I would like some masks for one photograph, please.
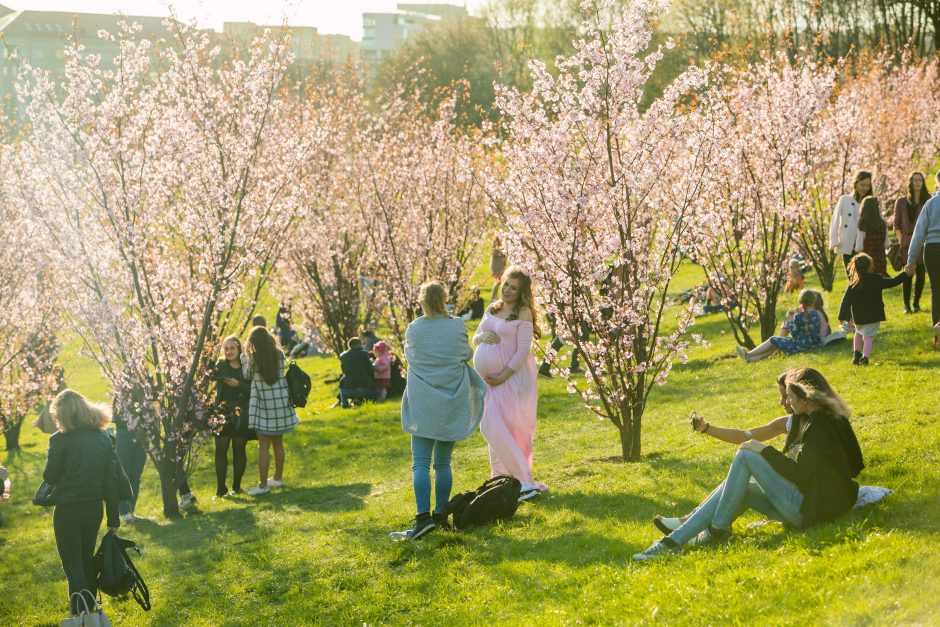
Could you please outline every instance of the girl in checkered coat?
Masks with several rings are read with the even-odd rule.
[[[283,471],[285,454],[283,446],[283,435],[294,430],[299,421],[290,398],[285,375],[285,358],[274,338],[264,327],[256,326],[250,331],[243,356],[243,370],[246,377],[251,379],[251,386],[249,406],[249,428],[257,430],[259,445],[258,463],[259,467],[259,484],[248,491],[249,495],[256,496],[267,493],[272,489],[283,486]],[[269,480],[270,455],[269,450],[274,447],[275,469],[273,478]]]

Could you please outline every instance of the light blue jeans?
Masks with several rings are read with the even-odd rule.
[[[418,436],[413,436],[411,441],[413,464],[413,486],[418,514],[430,513],[430,500],[431,490],[430,469],[433,455],[433,465],[435,472],[435,513],[442,513],[450,497],[453,481],[451,466],[451,458],[455,442],[434,440]]]
[[[668,536],[681,546],[711,525],[721,528],[730,529],[732,522],[749,508],[757,511],[768,517],[797,527],[801,527],[802,517],[800,510],[804,497],[797,486],[782,476],[758,453],[749,450],[739,449],[734,457],[726,479],[690,514],[685,523]]]

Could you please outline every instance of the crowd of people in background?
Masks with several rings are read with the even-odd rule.
[[[842,196],[834,209],[830,226],[830,244],[834,252],[840,254],[848,277],[848,285],[842,299],[838,316],[843,332],[830,328],[821,293],[804,288],[803,270],[798,259],[791,260],[786,277],[786,292],[800,290],[799,307],[788,311],[779,333],[751,350],[737,347],[738,355],[747,362],[759,361],[779,352],[792,355],[827,344],[830,340],[843,338],[845,332],[854,332],[852,363],[859,366],[869,366],[874,339],[886,317],[882,291],[898,285],[903,285],[904,312],[908,314],[918,313],[926,275],[931,278],[932,291],[933,335],[934,348],[940,346],[940,295],[940,201],[928,194],[924,174],[913,172],[908,179],[907,194],[894,202],[893,227],[898,243],[892,244],[879,199],[871,195],[872,174],[862,170],[855,176],[853,193]],[[888,256],[894,256],[892,263],[899,272],[893,277],[888,276]],[[940,190],[940,171],[936,180]]]
[[[496,283],[487,308],[477,287],[458,311],[443,283],[432,281],[420,286],[419,316],[407,326],[403,348],[408,372],[390,345],[368,329],[350,340],[340,357],[338,405],[345,408],[367,401],[380,402],[402,394],[401,426],[410,439],[416,517],[408,530],[392,532],[392,538],[416,540],[447,523],[444,511],[453,487],[452,456],[456,445],[480,429],[489,449],[489,474],[514,476],[521,485],[519,501],[534,499],[549,489],[533,475],[533,455],[538,399],[537,375],[552,376],[547,360],[538,369],[531,348],[541,336],[539,311],[531,278],[519,268],[506,266],[507,260],[496,238],[489,268]],[[664,535],[634,559],[647,560],[680,551],[684,545],[706,545],[729,540],[733,521],[749,508],[798,529],[836,517],[853,507],[860,488],[854,479],[864,466],[860,447],[849,422],[850,409],[818,371],[796,367],[777,378],[780,402],[789,415],[748,430],[723,429],[692,414],[693,430],[739,446],[725,480],[690,514],[676,518],[656,517],[653,522]],[[136,520],[135,509],[147,454],[129,428],[142,398],[132,390],[114,399],[110,411],[65,388],[52,400],[50,414],[58,430],[51,438],[43,480],[56,485],[57,499],[53,520],[57,545],[71,592],[95,596],[92,555],[99,528],[105,515],[109,531]],[[911,174],[907,194],[894,203],[893,228],[905,271],[887,277],[891,242],[879,199],[871,196],[871,173],[858,172],[852,193],[841,197],[833,212],[829,242],[844,262],[849,281],[837,316],[844,329],[854,330],[852,363],[868,366],[876,336],[886,317],[882,291],[902,284],[905,313],[919,313],[925,275],[931,280],[934,344],[940,337],[940,194],[929,197],[922,173]],[[287,353],[301,343],[292,325],[290,303],[279,306],[273,333],[258,315],[244,342],[234,334],[222,340],[220,357],[211,369],[220,424],[215,429],[216,498],[242,494],[249,441],[258,441],[258,480],[246,493],[258,497],[284,485],[285,450],[283,438],[299,425],[285,376]],[[824,344],[833,333],[820,292],[805,288],[802,264],[795,259],[788,268],[786,291],[799,291],[799,306],[788,311],[778,334],[751,350],[737,349],[746,362],[760,361],[778,353],[792,355]],[[197,500],[184,478],[178,485],[181,511],[192,509]],[[787,436],[781,451],[764,443],[778,435]],[[553,352],[563,346],[550,315]],[[480,320],[471,345],[465,321]],[[568,370],[581,372],[575,350]],[[114,442],[103,430],[114,420]],[[229,450],[232,454],[232,483],[228,483]],[[713,299],[729,306],[721,294]]]

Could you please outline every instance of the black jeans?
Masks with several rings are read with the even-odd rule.
[[[247,438],[233,437],[221,435],[215,437],[215,466],[217,478],[217,496],[222,496],[227,493],[226,483],[228,467],[228,451],[230,443],[233,451],[233,490],[240,490],[243,476],[246,469],[247,461],[246,450]]]
[[[913,303],[915,307],[919,307],[920,301],[925,284],[925,278],[926,266],[922,263],[916,266],[915,274]],[[906,310],[911,310],[911,299],[912,281],[906,281],[902,284],[903,296],[903,300]]]
[[[116,433],[116,450],[119,461],[129,479],[133,494],[130,500],[120,500],[119,505],[119,513],[122,515],[134,512],[139,493],[140,481],[146,462],[147,454],[144,448],[136,443],[128,429],[117,428]]]
[[[930,243],[925,246],[924,259],[924,264],[926,267],[926,272],[930,280],[931,288],[931,312],[933,325],[936,325],[940,319],[940,243]]]
[[[71,600],[71,594],[82,591],[89,608],[93,608],[94,598],[97,591],[94,558],[98,533],[103,517],[103,502],[99,500],[55,506],[53,517],[53,525],[57,549],[68,581],[70,600],[70,612],[76,614],[84,608],[78,599]]]

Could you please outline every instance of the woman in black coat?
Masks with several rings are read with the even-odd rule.
[[[257,437],[248,427],[248,413],[251,382],[244,375],[241,363],[242,346],[240,341],[235,335],[224,338],[222,345],[225,359],[217,364],[214,373],[216,384],[216,407],[224,422],[216,437],[215,464],[217,479],[217,497],[226,496],[229,492],[226,484],[228,465],[228,451],[230,443],[233,451],[233,475],[232,494],[242,493],[241,481],[247,466],[246,445],[248,440]]]
[[[89,403],[80,393],[67,389],[56,396],[52,404],[51,413],[59,429],[50,439],[47,461],[43,476],[44,481],[55,486],[53,522],[56,544],[69,585],[70,601],[70,612],[77,613],[82,605],[70,597],[76,593],[81,593],[89,607],[93,607],[96,590],[96,572],[94,557],[98,532],[106,510],[108,531],[116,531],[120,525],[118,510],[119,497],[130,490],[119,466],[111,437],[104,430],[111,420],[106,408]]]
[[[861,450],[849,421],[850,409],[818,371],[809,368],[789,374],[785,380],[786,406],[794,412],[784,448],[780,451],[752,437],[743,442],[734,457],[726,479],[676,528],[660,540],[655,541],[646,551],[632,556],[637,560],[650,560],[679,551],[687,543],[699,546],[725,541],[731,537],[732,522],[749,508],[798,528],[806,528],[814,524],[831,520],[850,510],[856,502],[859,485],[853,480],[864,467]],[[706,422],[704,432],[710,430]]]

